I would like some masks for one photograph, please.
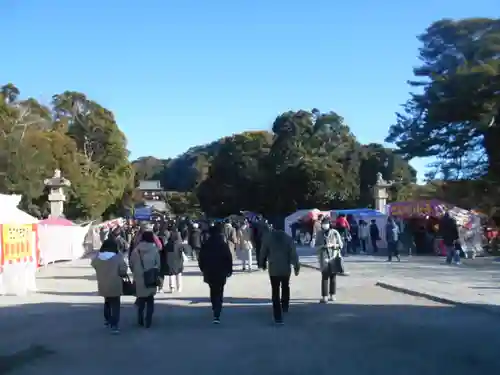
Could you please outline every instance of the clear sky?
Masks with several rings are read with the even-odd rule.
[[[176,156],[192,146],[245,130],[270,129],[273,119],[283,111],[317,107],[323,111],[333,110],[341,114],[361,142],[382,142],[399,106],[408,98],[407,80],[412,77],[412,67],[417,64],[418,35],[433,21],[446,17],[457,18],[481,16],[494,17],[500,14],[500,0],[422,0],[418,1],[374,0],[233,0],[88,0],[80,2],[65,0],[0,0],[1,39],[0,84],[12,82],[20,88],[23,96],[31,96],[47,104],[53,94],[67,90],[81,91],[114,112],[120,127],[127,135],[132,158],[148,155],[159,157]],[[417,160],[411,163],[421,172],[426,162]]]

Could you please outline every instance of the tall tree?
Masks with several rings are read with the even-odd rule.
[[[199,185],[197,192],[202,209],[211,216],[223,216],[243,210],[257,211],[270,216],[278,216],[304,208],[316,207],[321,209],[342,208],[351,208],[370,205],[372,201],[371,187],[375,182],[377,172],[382,172],[385,178],[399,181],[394,196],[398,196],[400,188],[415,181],[415,171],[400,157],[379,145],[364,146],[359,143],[341,117],[333,112],[322,113],[318,110],[309,111],[302,110],[295,112],[287,112],[277,117],[272,128],[274,133],[262,132],[247,132],[222,139],[217,142],[218,150],[211,161],[207,178]]]
[[[201,205],[208,214],[216,216],[225,216],[243,210],[261,211],[261,196],[264,182],[261,168],[261,161],[269,152],[272,140],[272,134],[265,132],[246,132],[221,139],[219,151],[209,167],[208,176],[198,187],[197,194]]]
[[[111,112],[98,104],[88,99],[81,93],[67,92],[54,96],[52,108],[42,105],[32,98],[21,99],[19,90],[13,83],[0,87],[0,192],[5,193],[15,193],[23,195],[22,206],[35,215],[42,215],[46,213],[46,193],[43,181],[53,173],[54,169],[59,168],[73,183],[69,191],[69,200],[66,213],[70,218],[97,218],[112,205],[121,199],[124,193],[133,183],[133,172],[129,162],[125,137],[118,127]]]
[[[67,91],[61,94],[54,95],[53,100],[54,116],[57,122],[67,129],[67,134],[75,141],[77,149],[80,155],[80,164],[82,175],[82,184],[75,185],[74,204],[76,210],[84,211],[88,217],[98,217],[111,205],[120,200],[133,179],[134,173],[128,159],[128,151],[126,147],[126,139],[116,123],[113,113],[95,102],[89,99],[82,93]]]
[[[473,178],[488,175],[496,180],[500,179],[500,152],[498,146],[500,138],[500,19],[471,18],[456,21],[447,19],[435,22],[418,38],[422,44],[419,57],[423,64],[413,70],[416,80],[409,83],[418,90],[404,106],[404,112],[398,114],[397,123],[391,127],[387,141],[396,143],[406,158],[433,156],[437,158],[437,165],[442,178],[447,179]]]

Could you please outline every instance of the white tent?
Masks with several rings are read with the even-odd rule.
[[[36,235],[33,231],[33,237],[31,241],[32,247],[32,260],[29,261],[4,264],[0,273],[0,294],[11,294],[22,295],[29,291],[36,291],[36,279],[35,275],[37,267],[36,260]],[[2,232],[4,225],[24,225],[37,224],[39,220],[16,207],[21,201],[21,195],[6,195],[0,194],[0,222]],[[0,244],[0,252],[4,251],[2,242]]]
[[[290,236],[292,236],[291,227],[291,225],[310,213],[314,213],[316,215],[322,214],[325,215],[329,215],[329,211],[321,211],[317,209],[302,209],[304,210],[299,210],[292,214],[286,217],[284,221],[284,231]]]
[[[21,195],[8,195],[0,194],[0,224],[34,224],[38,223],[38,219],[17,208],[17,207],[21,200]]]

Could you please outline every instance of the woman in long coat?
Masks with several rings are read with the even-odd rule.
[[[174,229],[171,233],[162,253],[162,259],[161,274],[168,277],[168,284],[171,292],[180,291],[182,290],[182,274],[184,267],[184,259],[185,245],[182,240],[180,233]]]
[[[216,324],[220,324],[220,317],[223,303],[224,289],[227,280],[232,274],[233,258],[229,246],[226,242],[220,226],[216,225],[209,228],[210,234],[208,239],[202,246],[199,258],[199,266],[204,278],[204,282],[208,284],[210,289],[210,298],[212,306],[214,322]]]
[[[252,271],[253,256],[252,255],[253,246],[252,239],[252,231],[247,222],[245,221],[241,227],[237,231],[237,239],[238,237],[237,250],[236,254],[238,259],[242,261],[242,270],[244,271],[246,270],[250,272]]]
[[[154,299],[157,289],[155,286],[149,287],[145,285],[144,274],[147,271],[154,268],[160,270],[160,259],[159,250],[155,243],[153,232],[147,231],[141,235],[141,240],[135,249],[131,252],[129,265],[132,271],[135,284],[136,284],[136,293],[137,299],[136,303],[138,308],[138,324],[147,328],[151,326],[154,309]]]

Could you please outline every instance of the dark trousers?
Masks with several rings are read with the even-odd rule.
[[[332,296],[336,294],[336,273],[335,273],[328,271],[323,271],[322,273],[321,284],[321,296],[324,297],[330,295]]]
[[[367,250],[367,240],[362,238],[363,239],[360,239],[361,248],[363,252],[366,252]]]
[[[158,282],[157,291],[161,291],[162,290],[164,285],[165,277],[166,276],[162,275],[158,277]]]
[[[289,308],[290,294],[290,275],[286,276],[270,276],[270,280],[271,286],[272,296],[273,316],[275,321],[283,321],[283,312],[287,312]]]
[[[261,241],[259,240],[255,240],[255,251],[257,263],[260,268],[261,265],[259,264],[260,260],[260,253]]]
[[[109,324],[112,328],[117,328],[119,323],[120,317],[120,297],[119,296],[115,297],[104,297],[104,316],[105,322]]]
[[[378,252],[378,244],[376,239],[372,237],[371,240],[371,242],[373,250],[374,253]]]
[[[137,297],[138,319],[138,323],[147,327],[151,326],[153,313],[154,313],[154,295],[144,297]]]
[[[225,280],[218,281],[214,281],[209,283],[210,293],[210,299],[212,307],[214,318],[220,318],[223,302],[224,289],[225,285]]]
[[[192,250],[192,255],[193,259],[198,260],[199,258],[200,248],[193,247]]]
[[[392,256],[394,256],[398,257],[399,256],[398,243],[399,242],[395,242],[391,241],[387,243],[388,247],[388,260],[390,261],[392,260]]]

